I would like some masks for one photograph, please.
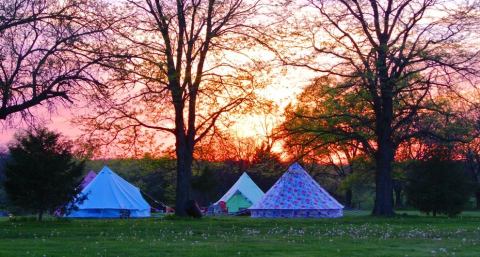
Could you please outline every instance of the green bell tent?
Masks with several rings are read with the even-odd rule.
[[[245,171],[233,186],[228,190],[226,194],[221,197],[215,204],[219,204],[221,201],[225,202],[229,213],[235,213],[244,209],[248,208],[259,201],[263,197],[264,193],[253,181]]]

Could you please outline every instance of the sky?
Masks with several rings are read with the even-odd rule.
[[[302,90],[303,86],[307,84],[314,74],[308,71],[295,69],[288,69],[285,74],[279,75],[272,79],[270,85],[262,92],[265,97],[273,101],[278,105],[280,110],[266,118],[275,123],[281,122],[283,119],[282,113],[284,108],[290,103],[295,100],[295,98]],[[71,139],[74,139],[82,134],[78,124],[72,124],[71,119],[74,113],[89,111],[88,107],[81,109],[70,109],[63,106],[57,106],[57,110],[49,113],[45,106],[40,106],[33,109],[36,117],[40,117],[43,123],[49,128],[61,133]],[[260,139],[266,133],[263,124],[265,121],[265,117],[257,115],[248,115],[239,119],[237,124],[231,127],[232,131],[239,137],[255,137]],[[13,121],[12,125],[1,128],[0,141],[0,149],[5,148],[8,143],[12,140],[14,133],[25,127],[25,124],[18,124],[18,121]],[[172,138],[167,138],[165,142],[173,142]],[[168,134],[169,137],[173,137],[173,135]],[[271,124],[272,127],[277,124]]]
[[[73,139],[78,136],[79,136],[81,132],[78,127],[70,123],[70,120],[73,112],[78,111],[68,107],[61,106],[57,106],[56,110],[50,111],[44,106],[33,107],[32,111],[36,117],[39,117],[38,123],[44,125],[49,128],[53,130],[61,133],[68,138]],[[13,139],[15,133],[24,129],[28,126],[24,123],[20,123],[18,119],[14,119],[10,124],[2,124],[0,139],[0,148],[5,148]]]
[[[283,109],[290,103],[294,101],[296,97],[313,76],[312,72],[301,71],[294,69],[289,69],[284,75],[273,78],[268,86],[260,92],[265,97],[275,102],[279,106],[279,111],[265,117],[257,115],[246,115],[241,118],[238,123],[230,128],[235,135],[241,137],[254,137],[261,140],[265,133],[264,125],[265,120],[274,124],[268,125],[275,125],[283,120]],[[39,123],[43,124],[47,127],[62,134],[70,139],[74,139],[81,135],[81,131],[78,124],[73,124],[71,120],[76,113],[89,111],[88,107],[68,107],[57,104],[56,110],[49,112],[45,106],[33,107],[32,112],[36,117],[40,117]],[[14,120],[10,125],[1,127],[0,144],[0,149],[6,149],[7,145],[12,141],[15,133],[27,127],[26,124],[19,124],[18,120]],[[161,143],[174,142],[172,138],[166,140]],[[167,134],[170,138],[174,135]]]
[[[272,80],[272,83],[260,93],[264,97],[275,102],[278,105],[279,109],[278,113],[273,113],[268,117],[249,115],[246,116],[233,127],[234,130],[238,131],[238,135],[246,137],[260,136],[264,135],[263,123],[264,123],[266,119],[277,123],[283,121],[283,111],[288,104],[294,102],[297,95],[301,93],[303,88],[310,80],[313,76],[312,72],[300,71],[297,69],[291,69],[283,76],[279,76]]]
[[[284,72],[275,73],[275,77],[270,79],[270,84],[260,92],[264,97],[276,103],[279,107],[279,111],[270,115],[267,119],[274,124],[270,124],[270,129],[283,120],[283,110],[287,105],[293,101],[313,75],[311,73],[292,68]],[[31,109],[35,116],[41,119],[41,123],[51,129],[61,133],[70,139],[75,139],[81,135],[80,124],[72,124],[72,119],[75,114],[82,113],[89,113],[88,107],[77,107],[71,108],[59,105],[57,105],[55,111],[49,112],[45,106],[38,106]],[[247,115],[238,120],[237,124],[230,128],[237,137],[255,137],[261,140],[266,131],[263,125],[266,118],[264,117],[257,115]],[[5,148],[10,141],[11,143],[14,133],[27,127],[25,124],[19,124],[17,120],[13,120],[12,125],[1,127],[0,142],[0,149]],[[166,133],[168,137],[163,144],[170,144],[174,142],[173,135]],[[263,57],[267,59],[273,59],[273,53]],[[88,105],[79,101],[76,105],[83,106]],[[259,55],[267,55],[262,50]]]

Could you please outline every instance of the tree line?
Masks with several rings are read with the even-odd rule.
[[[44,214],[64,215],[75,209],[75,203],[83,201],[78,195],[83,177],[90,171],[100,171],[106,164],[124,178],[140,188],[142,194],[152,207],[158,210],[165,210],[175,204],[176,159],[166,156],[160,158],[147,155],[139,158],[92,160],[74,158],[72,142],[57,133],[44,128],[37,128],[16,134],[16,139],[9,147],[9,152],[2,155],[2,162],[0,166],[0,209],[16,215],[36,213],[40,221]],[[478,208],[478,198],[472,203],[472,196],[480,187],[476,175],[476,170],[471,168],[477,164],[465,158],[460,160],[450,145],[436,143],[415,152],[422,157],[415,159],[405,159],[394,164],[394,205],[396,209],[408,209],[415,208],[431,215],[444,214],[454,216],[466,209]],[[192,169],[191,198],[201,206],[206,208],[214,203],[233,185],[243,172],[247,172],[265,193],[283,174],[290,162],[281,159],[279,155],[268,152],[261,146],[251,152],[253,159],[229,158],[215,161],[202,160],[198,155]],[[333,196],[351,210],[363,210],[371,208],[374,203],[374,162],[364,157],[358,157],[344,165],[328,160],[309,161],[305,158],[301,162],[311,175]]]

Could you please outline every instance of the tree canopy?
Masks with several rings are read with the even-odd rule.
[[[295,33],[290,54],[281,52],[277,53],[285,64],[307,68],[328,78],[326,83],[321,83],[317,86],[330,87],[334,85],[335,90],[344,93],[346,103],[339,109],[337,103],[325,102],[326,108],[337,108],[335,113],[316,120],[329,126],[328,121],[338,122],[336,127],[341,132],[329,131],[330,136],[335,137],[339,132],[344,137],[353,137],[361,142],[363,148],[372,154],[376,163],[376,199],[373,215],[393,215],[392,183],[392,165],[397,147],[406,140],[427,136],[440,136],[434,132],[437,123],[423,122],[433,115],[447,123],[451,122],[450,115],[445,115],[443,101],[470,103],[464,94],[466,87],[474,85],[478,81],[479,67],[479,49],[473,45],[478,34],[478,5],[470,1],[460,1],[450,2],[425,0],[383,1],[310,0],[306,6],[306,13],[313,16],[299,29],[310,33]],[[347,108],[355,104],[360,104],[361,109],[351,113]],[[351,129],[346,133],[342,133],[347,129]],[[355,99],[362,99],[355,103]],[[462,122],[462,118],[455,121]]]
[[[92,57],[91,52],[95,50],[97,40],[102,40],[101,34],[110,25],[107,21],[96,17],[96,12],[102,8],[97,2],[72,0],[61,1],[45,0],[20,0],[18,1],[1,1],[0,7],[0,120],[5,120],[15,116],[27,121],[37,118],[31,114],[31,108],[43,104],[53,109],[55,102],[71,103],[73,93],[85,87],[98,85],[99,79],[94,68],[100,59]]]
[[[258,25],[253,18],[258,12],[260,5],[258,1],[231,0],[225,1],[188,1],[176,0],[168,1],[132,0],[126,2],[116,14],[123,19],[113,29],[110,47],[106,46],[110,55],[116,57],[102,64],[110,70],[107,86],[93,93],[91,99],[96,111],[80,118],[85,126],[86,141],[99,147],[111,143],[127,146],[127,153],[132,153],[152,142],[156,146],[158,141],[173,134],[175,145],[175,153],[177,160],[177,199],[176,210],[178,215],[185,215],[184,206],[189,198],[191,169],[195,145],[204,138],[215,133],[221,120],[225,126],[228,116],[223,114],[234,111],[245,112],[263,102],[255,91],[263,85],[254,74],[267,66],[261,61],[256,61],[248,55],[247,51],[256,46],[254,41],[248,40]]]
[[[430,150],[426,159],[421,161],[416,164],[414,169],[408,172],[406,190],[408,202],[413,206],[423,212],[432,213],[434,217],[438,214],[445,214],[449,216],[454,216],[462,212],[471,195],[473,184],[466,174],[461,168],[461,164],[452,161],[451,154],[451,150],[443,146],[438,146]]]
[[[52,213],[58,210],[69,211],[65,209],[68,203],[72,203],[73,208],[77,200],[75,198],[80,191],[79,184],[85,162],[78,162],[73,156],[71,151],[72,145],[68,142],[62,140],[60,134],[48,130],[44,128],[37,128],[16,135],[16,141],[9,146],[9,157],[7,161],[5,174],[6,176],[5,187],[9,200],[13,205],[38,214],[38,219],[41,220],[44,213]]]

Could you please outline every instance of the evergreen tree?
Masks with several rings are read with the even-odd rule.
[[[6,191],[12,204],[25,210],[35,212],[38,216],[38,220],[42,219],[44,213],[50,212],[51,213],[59,208],[65,209],[66,203],[72,202],[80,190],[77,186],[84,167],[84,162],[77,162],[74,158],[71,150],[72,146],[69,142],[62,140],[60,134],[50,131],[45,128],[38,128],[16,134],[14,143],[9,146],[10,157],[7,162],[5,172],[6,177],[5,186]]]

